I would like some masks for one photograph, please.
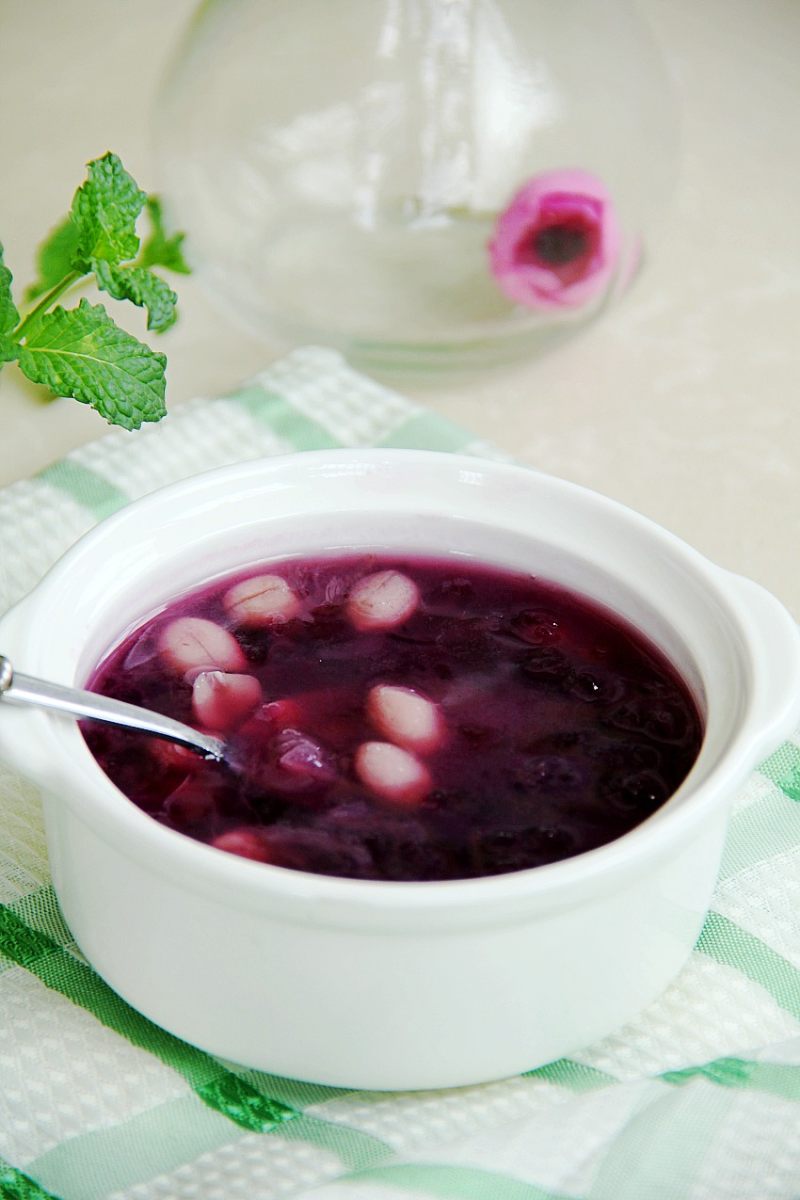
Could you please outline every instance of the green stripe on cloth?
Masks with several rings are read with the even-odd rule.
[[[297,450],[336,448],[341,445],[323,425],[304,414],[299,413],[284,397],[267,391],[255,383],[229,397],[267,427],[279,438],[289,443]]]
[[[702,1078],[722,1087],[751,1089],[766,1092],[791,1101],[800,1101],[800,1066],[750,1060],[727,1056],[703,1065],[663,1073],[659,1078],[670,1084],[681,1086],[698,1078]]]
[[[50,485],[69,495],[83,507],[92,512],[99,521],[129,503],[130,497],[102,476],[70,459],[63,459],[39,473],[37,477],[40,481]]]
[[[690,1091],[664,1091],[661,1084],[651,1084],[638,1109],[622,1130],[616,1133],[585,1200],[654,1200],[661,1197],[677,1200],[691,1195],[693,1183],[713,1141],[728,1116],[733,1100],[732,1094],[718,1091],[702,1102]]]
[[[743,809],[733,817],[725,847],[719,879],[724,880],[769,859],[792,852],[800,846],[800,805],[790,800],[784,792],[776,789],[772,794]]]
[[[0,905],[0,953],[12,962],[29,970],[33,970],[35,963],[44,956],[54,952],[61,952],[61,948],[42,932],[28,927],[8,906]]]
[[[419,412],[412,415],[377,444],[389,448],[417,449],[456,452],[474,441],[474,437],[442,417],[430,412]]]
[[[232,1063],[224,1063],[231,1071],[252,1084],[259,1091],[281,1101],[295,1109],[301,1109],[333,1099],[338,1100],[353,1094],[352,1089],[344,1089],[287,1078],[251,1069],[246,1069]]]
[[[268,1131],[287,1121],[297,1117],[297,1111],[273,1097],[265,1096],[240,1076],[226,1072],[206,1083],[195,1087],[196,1094],[209,1106],[251,1132],[261,1132]]]
[[[524,1073],[524,1077],[540,1079],[555,1085],[566,1087],[577,1093],[593,1090],[618,1083],[615,1077],[596,1068],[568,1059],[562,1059]]]
[[[29,1175],[18,1170],[0,1160],[0,1200],[68,1200],[70,1199],[46,1190]]]
[[[226,1146],[235,1146],[242,1134],[220,1114],[202,1105],[194,1094],[188,1094],[147,1110],[117,1125],[76,1136],[54,1147],[28,1165],[29,1171],[45,1186],[59,1186],[62,1192],[61,1200],[101,1200],[111,1194],[172,1172],[206,1154]],[[356,1170],[373,1166],[393,1155],[391,1148],[377,1139],[349,1127],[329,1124],[321,1120],[301,1115],[291,1122],[260,1131],[263,1135],[307,1144],[338,1156],[346,1170]]]
[[[800,802],[800,748],[792,742],[786,742],[759,767],[759,771],[779,787],[790,800]]]
[[[91,968],[71,955],[45,934],[29,927],[8,907],[0,905],[0,954],[28,970],[44,984],[94,1015],[102,1024],[125,1037],[129,1042],[155,1055],[166,1065],[179,1072],[205,1103],[245,1129],[264,1131],[298,1115],[296,1110],[276,1099],[263,1095],[246,1080],[230,1073],[216,1060],[161,1029],[132,1008],[95,974]]]
[[[329,1122],[318,1116],[301,1114],[297,1119],[282,1127],[278,1132],[287,1140],[307,1142],[319,1148],[331,1151],[337,1154],[349,1169],[357,1170],[369,1168],[393,1156],[394,1152],[390,1146],[374,1136],[345,1124]]]
[[[60,1200],[101,1200],[114,1193],[175,1170],[205,1154],[235,1142],[244,1134],[221,1115],[204,1106],[193,1093],[146,1110],[117,1125],[81,1134],[60,1143],[27,1165],[28,1169],[44,1186],[59,1189]]]
[[[43,934],[62,947],[75,945],[73,937],[65,921],[52,885],[47,885],[31,892],[8,905],[9,910],[27,927]]]
[[[800,1020],[800,972],[790,963],[757,938],[720,914],[712,911],[708,915],[695,948],[720,963],[734,968],[765,989],[781,1007]]]
[[[480,1168],[446,1164],[413,1163],[390,1165],[348,1175],[347,1181],[359,1184],[381,1184],[425,1193],[445,1200],[580,1200],[560,1192],[553,1192],[508,1175]]]

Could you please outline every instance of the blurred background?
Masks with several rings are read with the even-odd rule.
[[[795,214],[800,193],[799,104],[800,4],[793,0],[641,0],[638,5],[672,77],[680,115],[680,157],[672,196],[650,240],[642,270],[629,290],[579,335],[500,369],[466,372],[456,381],[421,382],[411,373],[394,385],[530,465],[606,492],[654,518],[720,563],[755,578],[773,591],[800,617],[800,581],[796,537],[800,505],[800,355],[800,225]],[[112,148],[146,191],[158,191],[165,182],[154,148],[163,114],[155,107],[158,88],[196,7],[194,0],[74,0],[0,0],[0,235],[8,263],[20,285],[34,279],[35,245],[64,212],[89,160]],[[169,357],[167,405],[229,390],[280,352],[212,307],[197,277],[171,279],[180,297],[180,321],[164,338],[145,336]],[[70,400],[46,404],[12,367],[0,373],[0,486],[23,478],[79,444],[108,432],[98,415]],[[642,161],[663,151],[644,126],[634,152]],[[114,319],[144,337],[140,314],[115,304]],[[329,0],[330,37],[337,38],[337,0]],[[630,69],[622,54],[613,69]]]

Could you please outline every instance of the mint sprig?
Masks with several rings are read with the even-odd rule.
[[[38,256],[39,279],[25,290],[26,301],[38,301],[22,320],[12,297],[12,273],[5,267],[0,245],[0,365],[15,360],[25,376],[61,396],[70,396],[95,408],[109,423],[136,430],[144,421],[157,421],[165,414],[166,358],[118,327],[103,307],[81,300],[77,308],[67,310],[56,303],[67,290],[91,279],[113,299],[128,300],[147,311],[147,328],[161,333],[175,322],[177,295],[151,267],[158,265],[183,274],[189,271],[182,252],[183,234],[167,234],[158,198],[146,196],[113,153],[88,163],[88,178],[75,194],[69,214],[52,232],[41,247]],[[137,230],[137,222],[145,206],[152,229],[142,248]]]

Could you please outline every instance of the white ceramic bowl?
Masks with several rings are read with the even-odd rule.
[[[660,645],[690,685],[706,718],[701,756],[678,792],[645,823],[608,845],[560,863],[491,878],[437,883],[388,883],[330,878],[254,863],[203,845],[156,823],[121,795],[96,764],[73,722],[9,705],[0,712],[0,753],[41,786],[54,883],[67,921],[86,956],[115,990],[158,1024],[210,1052],[273,1072],[336,1085],[386,1089],[460,1085],[509,1075],[569,1053],[618,1027],[656,997],[683,964],[698,934],[715,882],[730,805],[739,783],[800,719],[800,636],[785,609],[759,586],[715,567],[666,531],[604,497],[535,472],[476,459],[422,452],[370,450],[309,453],[246,463],[187,480],[134,503],[83,538],[0,624],[0,647],[21,671],[69,684],[82,684],[113,641],[164,602],[212,576],[274,556],[364,546],[453,552],[536,573],[588,594],[626,617]]]

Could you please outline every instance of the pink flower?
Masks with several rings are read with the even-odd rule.
[[[544,172],[526,182],[498,218],[489,248],[491,270],[501,290],[512,300],[527,307],[551,310],[580,307],[604,290],[616,266],[620,245],[620,237],[614,208],[607,190],[600,180],[586,171],[573,169]]]

